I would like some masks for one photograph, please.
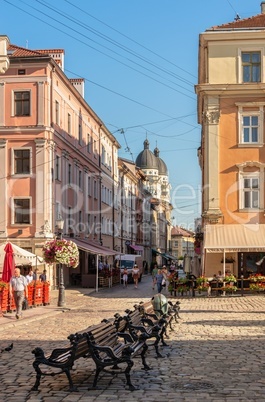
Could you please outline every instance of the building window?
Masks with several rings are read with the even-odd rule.
[[[14,112],[15,116],[29,116],[30,114],[30,93],[31,92],[27,91],[16,92],[18,91],[14,92],[14,102],[15,110]]]
[[[259,135],[259,116],[255,115],[244,115],[246,116],[242,116],[242,143],[258,143]]]
[[[99,198],[98,197],[97,190],[97,182],[98,181],[94,180],[94,194],[93,194],[95,199]]]
[[[72,168],[71,164],[68,164],[68,184],[71,185],[72,183]]]
[[[259,196],[260,192],[259,183],[259,178],[256,176],[249,176],[251,175],[243,177],[243,208],[248,209],[255,209],[259,208]]]
[[[30,199],[28,198],[17,198],[19,199],[14,199],[14,224],[30,224]]]
[[[260,52],[242,52],[241,56],[242,58],[243,81],[244,82],[260,82],[261,80],[261,56]]]
[[[79,226],[78,224],[79,228],[79,232],[82,232],[82,225],[83,227],[82,220],[82,211],[79,211],[79,218],[78,216],[79,222]]]
[[[79,170],[78,175],[78,184],[81,191],[82,189],[82,172],[83,171]]]
[[[55,162],[55,179],[57,180],[61,180],[61,160],[60,156],[56,155]]]
[[[68,131],[68,134],[71,134],[71,114],[68,113],[68,121],[67,119],[68,129],[67,127]]]
[[[59,219],[61,216],[61,204],[58,202],[56,202],[55,207],[55,215],[56,219]]]
[[[88,180],[87,184],[88,188],[87,186],[88,190],[88,196],[91,196],[91,178],[92,177],[88,176]]]
[[[28,149],[18,149],[14,150],[14,174],[30,174],[30,150]]]
[[[90,134],[87,134],[87,152],[90,153],[91,151],[91,139]]]
[[[102,144],[101,156],[101,160],[103,165],[107,164],[106,163],[106,150],[104,146]]]
[[[59,102],[57,101],[55,101],[55,121],[58,126],[59,124]]]
[[[72,221],[72,208],[70,207],[68,207],[68,216],[67,221],[68,219],[67,225],[68,223],[68,229],[70,229],[73,222]]]
[[[79,124],[78,131],[78,139],[80,146],[82,143],[82,126],[83,125]]]
[[[264,124],[263,121],[264,111],[263,113],[264,106],[264,102],[240,102],[235,104],[238,106],[238,127],[239,137],[238,141],[241,146],[255,147],[263,145],[263,128]],[[254,110],[250,110],[251,106]]]

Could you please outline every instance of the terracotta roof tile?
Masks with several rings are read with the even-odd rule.
[[[62,49],[44,49],[32,50],[14,45],[12,44],[10,44],[8,48],[8,52],[10,57],[24,57],[35,56],[48,55],[51,53],[63,53],[64,55],[64,50]]]
[[[10,44],[8,48],[8,53],[10,57],[24,57],[35,56],[39,56],[42,54],[37,51],[35,51],[25,48]]]
[[[171,235],[177,235],[187,237],[191,237],[193,236],[193,232],[190,231],[186,229],[181,228],[181,227],[176,226],[174,227],[173,227],[171,231]]]
[[[228,23],[217,26],[214,26],[208,29],[207,30],[207,31],[224,29],[230,29],[259,28],[264,28],[265,30],[265,14],[259,14],[257,15],[249,18],[243,19],[241,21],[241,19]]]
[[[56,53],[63,53],[63,54],[65,53],[64,49],[36,49],[38,50],[34,50],[36,51],[43,54]]]

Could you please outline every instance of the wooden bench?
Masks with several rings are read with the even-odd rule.
[[[41,376],[54,376],[58,374],[65,373],[68,379],[69,383],[69,390],[72,391],[78,390],[73,384],[70,372],[76,360],[82,357],[85,358],[90,357],[90,353],[88,345],[87,338],[85,334],[81,335],[77,336],[70,335],[68,338],[70,342],[69,346],[64,348],[58,348],[53,350],[50,355],[45,355],[44,351],[39,347],[35,348],[32,352],[35,356],[35,359],[33,363],[33,367],[36,372],[36,378],[34,386],[32,387],[32,391],[37,391],[40,384]],[[43,369],[39,366],[47,366],[56,369],[61,370],[55,372],[46,370],[46,368]]]
[[[100,372],[105,371],[112,374],[118,374],[117,370],[125,374],[126,380],[126,384],[129,388],[129,390],[133,390],[136,388],[131,384],[130,371],[134,364],[133,359],[135,356],[140,354],[144,370],[150,370],[150,368],[146,362],[145,355],[148,349],[146,342],[147,338],[146,334],[142,333],[138,336],[133,338],[130,334],[117,331],[117,328],[113,321],[103,320],[100,326],[87,331],[86,334],[88,341],[88,345],[90,353],[96,365],[96,371],[93,383],[93,389],[97,389],[97,383]],[[125,362],[126,367],[124,371],[117,365]],[[111,371],[106,370],[111,366]]]
[[[125,363],[127,368],[123,371],[126,377],[126,383],[131,391],[134,389],[130,379],[130,371],[134,364],[132,359],[135,355],[140,353],[145,371],[150,369],[145,360],[145,355],[148,348],[145,342],[147,337],[142,336],[137,339],[133,340],[129,334],[122,334],[117,332],[116,327],[113,323],[106,321],[99,324],[88,327],[85,331],[73,334],[68,337],[70,343],[69,347],[54,349],[50,355],[46,356],[41,348],[37,347],[31,352],[36,356],[33,365],[36,372],[36,380],[32,390],[37,391],[40,384],[41,376],[54,376],[58,374],[65,373],[69,382],[69,391],[76,391],[77,387],[73,385],[71,371],[76,360],[80,358],[92,358],[96,365],[96,372],[93,383],[93,389],[96,389],[99,373],[107,367],[112,366],[112,374],[118,374],[118,364]],[[42,370],[39,366],[47,366],[57,370],[56,372],[48,370]]]
[[[173,322],[177,323],[177,316],[179,319],[179,302],[176,302],[173,306],[173,303],[168,301],[167,312],[165,313],[158,309],[155,310],[153,305],[152,300],[145,302],[141,302],[134,307],[138,308],[143,317],[150,318],[153,322],[155,326],[156,323],[163,324],[163,329],[161,333],[162,340],[164,334],[168,339],[168,334],[167,332],[168,326],[172,332],[174,330],[173,326]]]
[[[125,311],[126,315],[122,316],[119,314],[115,314],[115,323],[117,330],[120,330],[129,332],[133,339],[137,339],[140,336],[144,334],[148,340],[154,338],[156,339],[152,345],[156,348],[155,349],[157,357],[163,357],[159,351],[159,342],[161,341],[164,346],[168,346],[167,345],[162,338],[162,333],[164,322],[159,323],[155,323],[149,318],[144,318],[138,309],[133,310],[135,311],[127,310]]]

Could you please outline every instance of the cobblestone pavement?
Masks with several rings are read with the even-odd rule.
[[[188,401],[265,401],[264,311],[264,295],[243,296],[181,298],[181,319],[175,326],[175,331],[170,333],[170,338],[167,342],[169,346],[161,348],[164,358],[156,359],[153,348],[149,348],[147,360],[152,369],[147,372],[141,370],[140,359],[136,359],[132,372],[132,383],[138,387],[133,393],[125,389],[123,375],[113,377],[103,373],[99,381],[100,390],[87,390],[93,379],[94,363],[89,359],[78,359],[73,372],[74,383],[78,386],[79,392],[68,392],[68,382],[65,375],[43,378],[38,392],[29,391],[35,382],[35,373],[32,367],[33,357],[31,351],[37,346],[42,347],[45,352],[67,345],[67,336],[71,333],[84,329],[89,325],[98,322],[102,319],[112,317],[115,312],[122,312],[142,300],[148,300],[155,293],[152,289],[150,276],[145,276],[137,290],[131,284],[125,289],[121,286],[101,290],[97,293],[87,289],[66,289],[66,308],[56,308],[58,291],[51,291],[51,305],[24,311],[24,319],[16,321],[13,313],[0,318],[0,350],[12,342],[15,346],[11,352],[5,352],[0,355],[0,401],[7,402],[41,401],[50,402],[63,402],[88,401],[107,402],[111,400],[148,402],[173,401],[177,402]]]

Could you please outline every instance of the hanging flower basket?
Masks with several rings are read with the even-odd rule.
[[[59,263],[65,265],[69,267],[76,268],[79,263],[79,253],[77,245],[72,241],[64,239],[47,241],[44,245],[42,250],[43,254],[44,261],[49,264],[55,263]]]

